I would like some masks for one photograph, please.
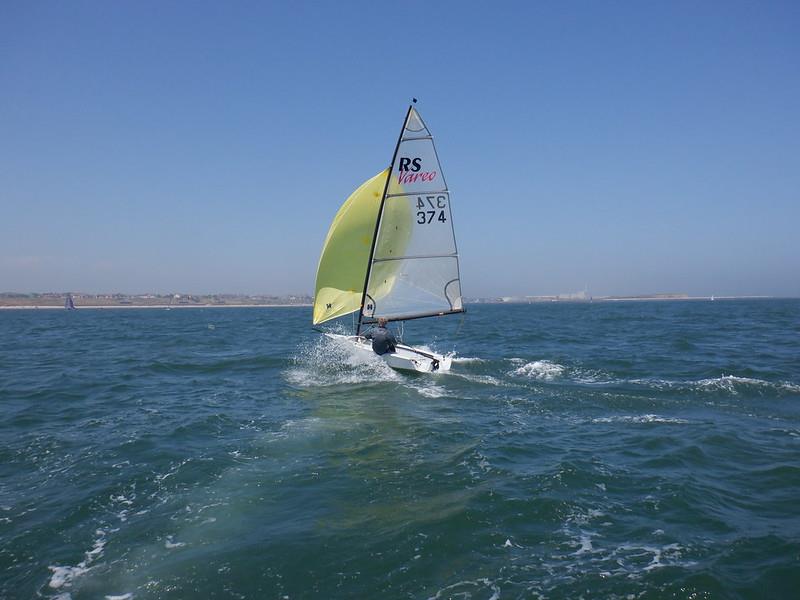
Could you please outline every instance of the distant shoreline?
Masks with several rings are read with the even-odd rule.
[[[794,299],[794,297],[769,296],[765,295],[731,296],[615,296],[591,297],[583,299],[548,297],[536,297],[493,300],[484,300],[480,299],[466,304],[549,304],[553,303],[568,304],[583,304],[617,302],[663,302],[670,301],[687,302],[733,300],[759,300],[782,299]]]
[[[209,308],[274,308],[297,307],[311,307],[311,304],[194,304],[188,305],[184,304],[172,305],[131,305],[76,305],[75,310],[89,309],[110,310],[121,309],[125,310],[132,309],[186,309]],[[51,305],[9,305],[7,306],[0,306],[0,311],[5,310],[66,310],[63,306]]]
[[[609,302],[632,301],[667,301],[671,300],[682,301],[710,301],[723,300],[774,299],[779,298],[774,296],[758,295],[749,295],[747,296],[713,296],[683,297],[605,297],[593,298],[593,301]]]

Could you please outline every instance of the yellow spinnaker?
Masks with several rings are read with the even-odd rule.
[[[318,324],[356,311],[361,308],[361,302],[378,212],[389,171],[386,169],[364,183],[346,200],[337,213],[329,229],[318,264],[313,311],[313,323]]]

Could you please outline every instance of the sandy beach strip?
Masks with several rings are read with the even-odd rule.
[[[104,310],[115,309],[182,309],[205,308],[288,308],[286,307],[310,308],[312,304],[193,304],[191,305],[76,305],[75,310],[90,309],[100,309]],[[67,310],[63,306],[51,305],[19,305],[15,306],[0,306],[0,310]]]

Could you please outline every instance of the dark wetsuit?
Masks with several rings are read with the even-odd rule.
[[[392,332],[384,327],[376,326],[365,333],[364,338],[372,340],[372,349],[376,354],[381,355],[394,352],[396,349],[397,340]]]

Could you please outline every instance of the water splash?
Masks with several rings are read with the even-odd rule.
[[[402,377],[375,354],[356,347],[346,339],[322,335],[314,341],[300,348],[293,359],[294,366],[284,373],[288,382],[299,387],[311,387],[365,383],[380,381],[397,381]]]

